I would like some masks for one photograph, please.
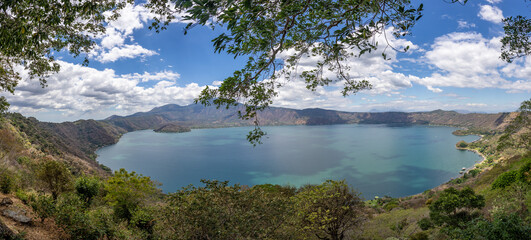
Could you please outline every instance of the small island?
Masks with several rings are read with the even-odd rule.
[[[158,128],[154,129],[155,132],[170,133],[177,133],[190,132],[191,130],[191,128],[186,126],[183,126],[177,123],[167,123],[169,124],[165,124]]]

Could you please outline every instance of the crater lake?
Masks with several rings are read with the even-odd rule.
[[[202,186],[200,179],[229,181],[229,184],[253,185],[269,183],[299,187],[306,184],[319,184],[328,179],[340,180],[344,179],[367,199],[384,195],[399,197],[419,193],[444,183],[458,175],[462,167],[470,167],[481,160],[481,156],[469,151],[455,149],[455,144],[461,140],[469,142],[477,140],[479,136],[456,136],[451,133],[457,128],[447,127],[414,125],[410,126],[397,126],[366,124],[346,125],[294,126],[262,127],[267,133],[262,144],[254,147],[245,139],[252,127],[244,127],[208,129],[195,129],[186,133],[157,133],[150,130],[135,131],[125,134],[117,144],[97,150],[98,162],[116,170],[122,168],[148,176],[161,184],[164,192],[174,192],[182,187],[189,185]]]

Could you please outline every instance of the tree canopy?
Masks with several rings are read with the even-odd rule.
[[[284,78],[301,78],[305,81],[307,89],[315,91],[317,87],[339,82],[343,84],[343,96],[371,88],[371,84],[366,80],[349,75],[348,57],[359,56],[376,50],[379,43],[374,40],[375,36],[382,34],[387,38],[388,33],[399,39],[411,33],[413,27],[422,16],[423,4],[413,5],[410,0],[307,0],[303,1],[277,0],[150,0],[146,6],[158,15],[150,28],[159,32],[179,14],[190,23],[185,28],[185,33],[196,25],[207,25],[213,28],[221,27],[227,30],[212,40],[215,52],[225,52],[235,57],[242,56],[247,57],[247,64],[225,79],[219,88],[206,87],[194,102],[219,107],[228,107],[243,103],[246,109],[240,112],[240,118],[248,120],[252,119],[257,126],[248,136],[248,140],[255,145],[265,133],[258,128],[259,122],[256,113],[272,104],[279,88],[285,83]],[[529,46],[530,22],[524,17],[518,16],[504,19],[506,35],[502,41],[503,45],[501,58],[509,62],[516,58],[529,54]],[[305,57],[311,57],[319,60],[314,66],[306,66],[301,72],[297,72],[300,60]],[[466,4],[469,0],[448,0],[445,2]],[[407,51],[408,47],[394,50]],[[387,47],[395,48],[386,42]],[[382,57],[387,58],[384,50]]]
[[[15,1],[0,1],[0,91],[14,92],[18,82],[21,78],[20,72],[23,68],[28,70],[29,76],[38,78],[42,86],[46,86],[46,76],[53,72],[58,72],[60,67],[54,57],[54,53],[65,49],[75,56],[90,51],[94,44],[92,36],[105,31],[104,25],[105,21],[115,19],[116,13],[107,20],[103,12],[111,10],[116,10],[124,6],[127,1],[106,0],[94,1],[83,0],[79,1],[33,0],[19,0]],[[6,111],[9,105],[4,97],[0,97],[0,113]],[[84,63],[89,63],[86,57]]]

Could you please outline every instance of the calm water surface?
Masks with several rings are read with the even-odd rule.
[[[268,135],[263,144],[253,148],[246,140],[246,135],[251,128],[246,127],[236,128],[204,129],[193,130],[187,133],[156,133],[151,130],[138,131],[125,134],[117,144],[98,150],[98,161],[114,170],[123,168],[143,174],[163,184],[162,189],[166,192],[173,192],[188,184],[200,185],[200,179],[226,180],[244,185],[253,185],[267,183],[298,186],[306,184],[318,184],[327,179],[346,180],[350,185],[362,193],[365,198],[387,195],[395,197],[415,194],[439,185],[458,175],[461,167],[469,167],[482,158],[472,152],[457,150],[454,145],[460,140],[471,141],[477,140],[478,136],[455,136],[450,133],[456,128],[424,126],[408,126],[392,127],[385,125],[374,125],[357,124],[353,125],[296,126],[263,127]]]

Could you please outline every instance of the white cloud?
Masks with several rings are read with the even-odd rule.
[[[502,10],[497,7],[488,5],[480,5],[480,11],[478,15],[481,19],[494,23],[498,24],[502,22],[503,17]]]
[[[473,23],[469,23],[463,20],[458,20],[458,29],[465,29],[470,28],[474,28],[477,26]]]
[[[108,23],[105,34],[95,37],[101,40],[98,47],[95,48],[88,56],[103,63],[116,61],[120,59],[135,58],[139,57],[144,58],[159,54],[155,51],[146,49],[133,41],[135,40],[132,35],[135,30],[143,28],[145,23],[146,23],[155,16],[147,9],[141,5],[134,5],[128,4],[119,12],[121,16],[117,19]],[[113,13],[108,12],[104,14],[108,17]]]
[[[368,80],[374,87],[370,90],[364,90],[363,93],[373,95],[383,94],[392,95],[398,94],[401,89],[412,87],[412,77],[399,73],[393,71],[393,64],[398,62],[397,56],[397,52],[388,47],[386,50],[387,43],[397,49],[402,49],[410,45],[409,53],[416,51],[420,48],[411,42],[403,39],[397,39],[388,33],[387,41],[383,35],[379,35],[373,40],[379,42],[379,48],[371,53],[364,54],[359,57],[354,56],[350,57],[344,62],[348,67],[347,73],[351,80]],[[275,106],[295,108],[302,108],[315,107],[339,109],[349,109],[353,103],[351,99],[343,97],[342,92],[344,85],[344,81],[340,81],[333,83],[328,87],[317,87],[315,92],[308,91],[305,82],[296,76],[304,71],[311,70],[316,66],[320,58],[316,56],[305,56],[300,59],[294,78],[280,80],[284,84],[278,91],[278,95],[274,100]],[[322,76],[334,80],[338,79],[335,73],[326,69]],[[285,58],[291,54],[295,54],[294,50],[290,50],[279,55],[281,58]],[[384,50],[390,60],[383,59],[382,54]],[[358,50],[350,50],[354,55],[358,55]],[[387,32],[393,31],[388,29]]]
[[[24,71],[21,71],[23,79],[19,84],[14,95],[4,94],[12,106],[10,110],[21,112],[25,114],[35,112],[52,110],[74,115],[78,117],[83,114],[105,117],[114,114],[128,114],[140,111],[145,111],[158,106],[171,103],[186,105],[192,103],[204,87],[192,82],[184,86],[180,86],[174,81],[179,77],[178,73],[167,71],[152,73],[117,75],[113,69],[100,70],[75,64],[59,61],[62,71],[47,78],[48,87],[42,89],[37,81],[29,79]],[[140,81],[158,81],[150,86],[139,86]]]
[[[101,51],[95,59],[103,63],[113,62],[119,59],[128,58],[135,58],[139,57],[143,58],[155,55],[158,55],[158,53],[154,51],[146,49],[141,46],[137,44],[132,45],[124,45],[120,47],[114,47],[106,51]]]
[[[177,73],[172,71],[165,70],[165,71],[158,72],[153,74],[153,73],[144,72],[143,74],[136,73],[132,74],[128,74],[120,75],[125,78],[130,79],[140,80],[141,82],[156,81],[166,80],[173,81],[177,80],[180,76],[181,75]]]
[[[430,91],[440,92],[443,90],[435,87],[486,88],[494,88],[505,89],[509,91],[531,91],[531,61],[526,58],[526,60],[518,60],[511,64],[508,64],[500,59],[500,38],[485,39],[481,34],[470,32],[465,33],[453,33],[437,38],[432,46],[432,49],[425,54],[426,61],[435,67],[435,72],[430,76],[422,78],[412,77],[413,81],[426,86]]]
[[[504,0],[485,0],[488,2],[492,4],[496,4],[501,2]]]

